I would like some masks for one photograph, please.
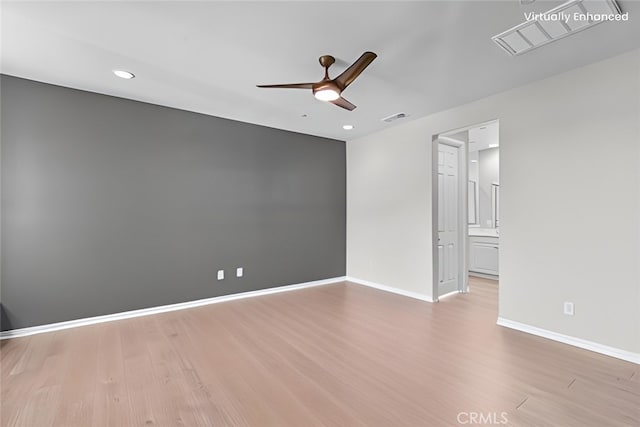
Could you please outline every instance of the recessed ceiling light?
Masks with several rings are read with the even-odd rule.
[[[471,161],[472,163],[476,163],[479,161],[475,159],[472,159]]]
[[[495,148],[499,146],[499,144],[489,144],[489,148]]]
[[[351,130],[355,127],[352,125],[343,125],[343,129],[346,130]]]
[[[117,76],[124,79],[132,79],[136,76],[134,74],[128,71],[122,70],[113,70],[113,73]]]

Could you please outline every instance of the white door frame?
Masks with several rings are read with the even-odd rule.
[[[458,225],[458,240],[457,244],[458,250],[458,292],[467,292],[468,288],[467,230],[468,224],[468,167],[467,163],[468,151],[467,143],[446,136],[434,135],[432,141],[432,261],[433,265],[432,292],[432,300],[436,303],[439,299],[439,291],[438,228],[438,147],[440,143],[458,148],[458,199],[459,206]]]

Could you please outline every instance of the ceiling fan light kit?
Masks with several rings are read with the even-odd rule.
[[[323,89],[313,90],[314,95],[318,100],[325,101],[333,101],[339,98],[340,94],[335,90],[331,88],[321,88]]]
[[[342,92],[354,81],[377,56],[374,52],[365,52],[358,59],[336,78],[330,79],[328,73],[328,69],[335,61],[335,57],[328,55],[324,55],[319,58],[320,65],[325,69],[324,77],[321,81],[313,83],[298,83],[286,84],[264,85],[256,85],[260,88],[277,88],[300,89],[311,89],[314,96],[321,101],[329,102],[335,105],[350,111],[356,108],[356,106],[341,96]]]

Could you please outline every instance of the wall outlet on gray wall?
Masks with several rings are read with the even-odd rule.
[[[223,280],[224,278],[224,270],[218,270],[217,275],[217,280]]]

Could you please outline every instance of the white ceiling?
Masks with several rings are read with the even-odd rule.
[[[167,1],[113,2],[2,1],[2,73],[11,75],[279,128],[344,140],[353,138],[404,122],[384,123],[379,120],[396,112],[407,112],[410,120],[640,47],[640,1],[619,1],[623,12],[629,12],[631,20],[624,23],[608,22],[516,58],[508,57],[489,38],[525,20],[518,0],[492,1],[469,0],[465,1],[379,2],[344,1],[256,2],[207,2]],[[334,77],[366,50],[375,51],[379,56],[343,94],[359,107],[352,112],[315,100],[309,91],[297,90],[257,89],[256,84],[317,81],[323,76],[317,57],[330,53],[338,60],[329,73]],[[116,67],[134,72],[138,76],[129,82],[115,77],[110,71]],[[342,124],[354,124],[353,131],[342,130]],[[549,7],[562,3],[551,0]]]

